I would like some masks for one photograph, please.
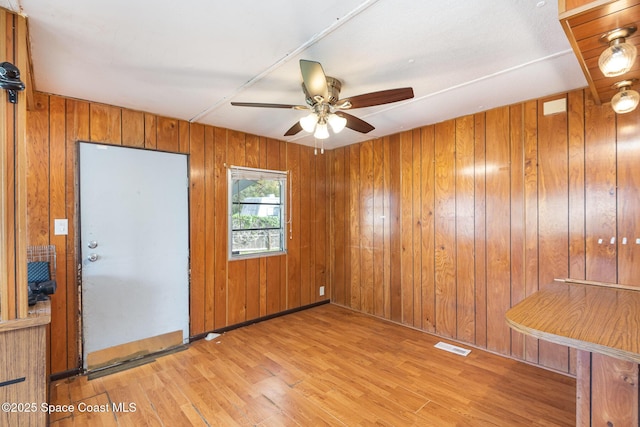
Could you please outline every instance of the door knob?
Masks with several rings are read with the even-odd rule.
[[[93,249],[97,247],[98,245],[99,244],[95,241],[90,241],[87,246],[89,247],[87,248]]]
[[[87,258],[90,262],[94,262],[98,260],[99,256],[97,254],[93,253],[91,254],[89,254]]]

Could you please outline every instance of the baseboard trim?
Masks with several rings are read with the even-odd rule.
[[[190,342],[197,341],[206,337],[210,333],[215,333],[220,334],[261,322],[275,318],[302,311],[326,304],[330,303],[329,299],[320,301],[307,305],[290,309],[284,311],[261,317],[240,323],[217,329],[216,329],[192,336],[189,338]]]
[[[79,368],[75,368],[68,370],[64,371],[55,373],[50,375],[49,378],[51,382],[68,378],[76,376],[82,374],[82,370]]]

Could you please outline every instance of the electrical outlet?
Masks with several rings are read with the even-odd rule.
[[[324,296],[325,294],[325,288],[324,286],[320,286],[319,290],[319,294],[320,296]]]

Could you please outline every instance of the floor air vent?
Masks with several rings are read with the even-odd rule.
[[[463,356],[467,356],[471,351],[471,350],[466,349],[449,344],[443,342],[439,342],[434,346],[437,348],[456,354]]]

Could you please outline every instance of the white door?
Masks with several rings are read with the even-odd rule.
[[[80,143],[80,215],[82,266],[82,287],[83,353],[84,366],[87,370],[87,355],[97,351],[177,331],[183,331],[183,342],[187,342],[189,317],[188,276],[188,176],[186,155],[86,143]]]

